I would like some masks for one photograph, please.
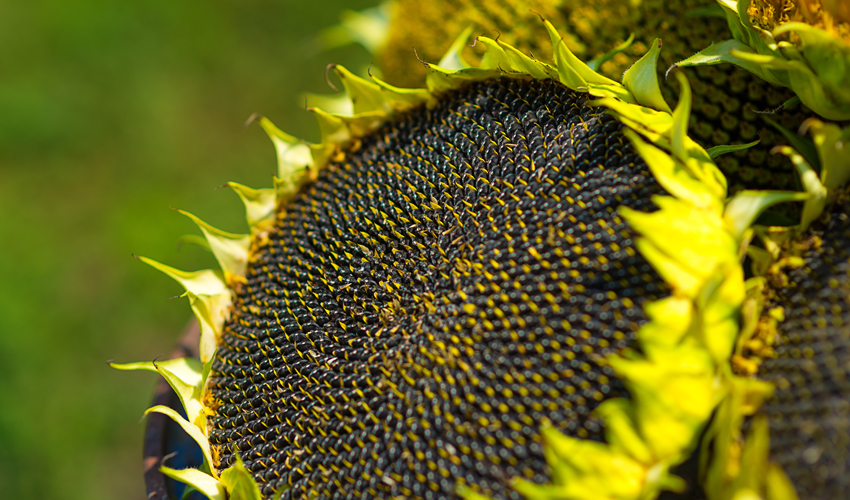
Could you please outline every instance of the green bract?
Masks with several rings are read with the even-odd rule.
[[[718,0],[728,20],[733,39],[717,43],[678,63],[681,67],[731,63],[746,69],[768,82],[792,89],[804,104],[823,117],[832,120],[850,120],[850,44],[835,33],[801,22],[787,22],[778,24],[768,31],[750,21],[753,14],[750,1]],[[813,3],[801,0],[800,4]]]
[[[811,133],[812,142],[785,131],[794,146],[777,146],[776,152],[789,156],[797,169],[806,192],[798,195],[805,203],[799,224],[789,227],[769,227],[757,226],[753,229],[763,243],[763,248],[754,246],[747,248],[755,276],[746,282],[747,296],[743,313],[743,326],[735,350],[736,356],[743,360],[743,347],[756,333],[756,322],[766,317],[775,324],[783,319],[781,308],[768,312],[763,311],[764,303],[765,276],[769,268],[782,259],[788,266],[795,267],[803,264],[799,259],[785,255],[785,245],[804,232],[834,199],[850,178],[850,127],[840,128],[813,118],[804,123],[802,131]],[[769,450],[768,423],[764,415],[756,415],[746,438],[741,430],[745,418],[755,415],[762,403],[770,397],[774,389],[772,385],[755,379],[734,376],[729,391],[729,395],[719,408],[705,437],[701,460],[705,476],[704,482],[709,500],[731,500],[745,495],[764,500],[797,500],[794,487],[779,467],[768,460]],[[750,371],[757,372],[757,366]]]
[[[199,225],[222,269],[187,273],[147,259],[142,260],[182,283],[201,327],[201,359],[119,365],[115,368],[158,371],[178,393],[189,419],[164,406],[148,410],[165,414],[179,423],[204,451],[206,472],[160,467],[165,474],[192,485],[211,500],[255,500],[261,497],[255,481],[241,463],[219,472],[212,465],[204,390],[211,363],[235,290],[243,280],[254,247],[295,194],[330,162],[338,160],[359,138],[371,133],[393,117],[415,106],[434,104],[446,92],[473,81],[500,77],[555,80],[567,87],[599,98],[590,104],[603,107],[626,127],[625,133],[668,195],[653,198],[659,210],[650,214],[622,208],[621,213],[639,235],[636,246],[671,288],[673,294],[644,307],[650,320],[636,333],[640,354],[617,355],[606,360],[629,390],[632,399],[610,399],[597,408],[606,423],[606,444],[566,436],[542,423],[546,457],[552,468],[552,484],[540,485],[517,479],[513,486],[531,499],[651,499],[664,489],[679,490],[683,484],[669,469],[685,460],[697,446],[699,437],[718,405],[731,416],[721,422],[739,423],[741,388],[750,383],[732,375],[729,364],[741,326],[739,316],[747,294],[742,265],[753,222],[763,209],[778,202],[810,198],[810,194],[744,191],[727,200],[726,180],[711,158],[736,148],[718,148],[710,154],[686,135],[692,99],[686,78],[677,72],[682,91],[679,103],[672,112],[658,90],[656,63],[660,49],[659,40],[624,76],[622,84],[601,75],[576,57],[552,25],[544,22],[553,46],[554,64],[546,64],[502,42],[484,37],[476,39],[487,48],[480,67],[469,67],[458,51],[468,36],[466,32],[439,65],[427,64],[427,89],[398,89],[376,78],[365,80],[339,66],[333,67],[346,89],[353,111],[351,115],[332,114],[313,108],[323,136],[319,144],[309,144],[282,132],[264,117],[259,121],[274,143],[278,157],[278,171],[273,188],[257,190],[230,183],[245,204],[251,234],[239,235],[222,232],[186,213]],[[836,131],[820,124],[810,129],[828,145]],[[821,182],[847,176],[824,173]],[[476,498],[476,493],[461,491],[468,498]]]

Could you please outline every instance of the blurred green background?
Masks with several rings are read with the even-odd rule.
[[[0,396],[0,499],[145,499],[142,475],[142,413],[149,404],[156,376],[112,370],[105,363],[150,360],[169,352],[192,314],[186,300],[166,300],[182,292],[177,284],[131,257],[131,253],[148,256],[189,271],[215,265],[210,255],[198,247],[175,244],[181,235],[198,232],[190,221],[168,207],[184,208],[224,230],[247,231],[239,198],[229,189],[214,189],[231,179],[254,187],[270,186],[276,163],[273,147],[259,126],[242,126],[254,111],[270,117],[280,128],[317,140],[318,133],[300,95],[302,91],[330,92],[323,76],[326,64],[337,61],[358,68],[370,63],[369,53],[357,46],[321,52],[306,50],[311,36],[337,22],[343,9],[361,9],[378,3],[374,0],[247,0],[233,3],[220,0],[37,0],[26,2],[0,0]]]

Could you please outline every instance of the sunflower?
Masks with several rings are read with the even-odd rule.
[[[499,38],[541,58],[547,58],[550,51],[547,40],[526,28],[505,29],[514,19],[518,27],[534,26],[536,11],[564,31],[564,40],[575,54],[603,75],[619,81],[626,70],[646,52],[657,37],[663,44],[658,66],[660,87],[666,103],[673,105],[679,99],[678,80],[665,75],[670,68],[717,42],[731,37],[724,11],[715,0],[564,0],[535,2],[523,8],[501,3],[436,1],[426,3],[402,0],[395,4],[387,40],[375,56],[380,67],[395,69],[386,76],[394,84],[416,86],[424,81],[425,69],[413,56],[412,46],[426,60],[438,59],[455,35],[472,23],[475,33],[497,33]],[[705,148],[723,144],[749,145],[714,159],[728,180],[730,194],[745,189],[800,189],[792,163],[780,155],[771,154],[772,147],[788,144],[788,140],[772,123],[796,131],[812,113],[804,106],[783,106],[794,97],[793,91],[778,85],[766,85],[758,75],[729,64],[719,67],[711,64],[695,67],[680,65],[690,82],[693,103],[689,127],[690,136]],[[790,217],[797,217],[796,205],[783,205],[780,209]],[[462,52],[472,60],[478,56],[471,47]]]
[[[805,192],[740,189],[730,197],[727,178],[712,158],[754,146],[713,144],[708,150],[688,136],[694,102],[687,77],[676,71],[678,102],[671,110],[659,80],[660,39],[654,39],[618,83],[581,61],[550,22],[545,22],[554,62],[549,65],[499,39],[475,38],[487,50],[476,67],[462,55],[470,31],[459,37],[439,64],[426,64],[426,89],[405,89],[334,66],[354,110],[349,117],[313,109],[323,134],[320,144],[305,144],[260,118],[278,152],[279,170],[272,189],[229,184],[245,203],[251,234],[241,235],[220,231],[195,218],[221,268],[187,273],[142,259],[182,283],[201,328],[200,358],[115,366],[160,372],[180,397],[186,416],[161,405],[150,409],[173,418],[202,447],[202,469],[160,469],[211,498],[655,498],[662,491],[682,492],[686,483],[671,471],[697,452],[702,463],[700,480],[709,498],[793,498],[795,485],[812,496],[845,490],[828,479],[841,477],[843,455],[823,451],[830,438],[812,434],[801,452],[768,446],[767,431],[789,438],[811,422],[792,417],[778,425],[754,415],[765,400],[765,411],[785,416],[781,402],[811,395],[814,378],[794,378],[780,359],[813,360],[790,343],[838,349],[831,361],[818,358],[809,374],[840,372],[847,270],[820,249],[843,249],[848,159],[844,146],[850,130],[816,120],[807,122],[811,143],[777,126],[793,145],[777,148],[798,171]],[[799,223],[781,228],[753,225],[767,208],[788,201],[804,201]],[[798,462],[827,456],[826,481],[804,482]],[[795,292],[811,298],[817,291],[811,273],[836,281],[831,295],[798,304]],[[711,47],[679,65],[713,64]],[[821,391],[847,403],[842,386]],[[807,320],[821,329],[806,336],[799,329]],[[820,428],[844,425],[825,416]]]

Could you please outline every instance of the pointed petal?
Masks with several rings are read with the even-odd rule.
[[[672,124],[672,118],[671,114],[654,110],[646,107],[630,105],[618,99],[607,97],[593,101],[591,104],[609,109],[616,118],[629,128],[640,133],[648,138],[655,145],[666,149],[670,149],[670,142],[667,136]]]
[[[662,96],[658,80],[657,63],[661,47],[661,39],[655,39],[651,45],[651,49],[623,74],[623,84],[634,96],[637,103],[660,111],[672,112]]]
[[[685,267],[676,259],[671,257],[651,241],[643,239],[638,239],[635,244],[637,248],[641,253],[665,281],[674,289],[686,297],[692,297],[697,293],[700,282],[700,276],[695,274],[691,269]]]
[[[370,77],[381,89],[385,94],[385,99],[389,106],[396,112],[405,110],[428,101],[432,97],[427,89],[410,89],[395,87],[374,76],[370,75]]]
[[[589,83],[593,83],[605,85],[618,85],[616,82],[601,75],[592,70],[569,50],[563,38],[549,21],[544,21],[544,24],[549,34],[553,47],[554,58],[559,74],[561,82],[568,87],[575,90],[584,87]]]
[[[651,302],[645,305],[644,309],[647,316],[651,321],[639,328],[637,335],[640,340],[655,345],[675,345],[681,343],[683,337],[689,332],[695,314],[693,301],[683,296],[672,295],[666,298]]]
[[[614,85],[605,85],[593,83],[587,83],[587,91],[591,96],[606,98],[612,97],[625,103],[632,104],[637,104],[634,95],[622,85],[618,84]],[[597,105],[597,101],[592,101],[587,104],[592,105]]]
[[[737,261],[738,243],[732,234],[727,230],[720,214],[700,209],[686,202],[670,197],[657,196],[652,199],[662,208],[651,213],[638,212],[625,207],[621,209],[622,215],[641,236],[636,243],[639,250],[649,262],[675,290],[695,300],[702,284],[714,273],[721,262]]]
[[[108,363],[113,368],[126,371],[142,371],[159,372],[159,369],[166,369],[185,383],[192,386],[196,385],[200,382],[203,365],[197,359],[188,357],[187,357],[154,362],[114,363]]]
[[[687,166],[664,151],[645,141],[637,134],[631,130],[624,129],[624,135],[629,138],[639,156],[645,160],[648,167],[657,181],[667,192],[680,199],[688,201],[697,207],[708,208],[715,210],[720,213],[722,209],[722,201],[706,184],[693,176]]]
[[[228,186],[232,188],[239,196],[246,208],[246,216],[248,223],[252,230],[252,233],[265,228],[273,222],[275,218],[276,204],[275,189],[253,189],[238,183],[233,182],[229,182]]]
[[[279,196],[289,196],[297,192],[303,182],[306,174],[313,164],[313,158],[310,152],[310,148],[303,142],[277,128],[272,122],[265,118],[261,118],[259,122],[273,142],[277,151],[278,161],[278,178],[282,181],[278,192]]]
[[[354,74],[342,66],[336,65],[333,68],[345,87],[346,92],[351,102],[354,114],[374,112],[379,112],[386,114],[392,110],[385,99],[384,93],[379,85],[371,81],[362,78]]]
[[[720,214],[701,209],[681,200],[664,196],[654,196],[653,201],[659,206],[660,210],[647,214],[632,211],[629,216],[629,221],[642,236],[653,241],[667,253],[700,275],[705,276],[711,274],[719,261],[737,258],[738,245],[735,239],[728,231]]]
[[[507,55],[501,45],[496,41],[488,37],[481,36],[476,39],[476,43],[484,44],[485,51],[479,68],[486,69],[497,69],[505,71],[510,70],[510,62]]]
[[[213,227],[189,212],[177,210],[182,214],[193,220],[203,232],[215,257],[224,273],[225,280],[229,283],[234,279],[243,279],[246,271],[249,250],[252,238],[248,235],[242,235],[225,232]]]
[[[334,143],[339,144],[346,142],[351,138],[348,129],[341,117],[329,113],[317,108],[309,108],[309,111],[313,113],[318,123],[321,135],[321,142],[324,144]]]
[[[179,470],[170,468],[163,465],[159,469],[163,474],[173,479],[193,487],[203,495],[210,500],[228,500],[224,485],[220,481],[209,474],[196,469],[187,469]]]
[[[463,57],[462,51],[473,31],[474,26],[470,25],[462,31],[460,35],[455,40],[437,65],[444,68],[455,71],[472,67]]]
[[[442,92],[450,91],[459,87],[471,81],[476,81],[491,78],[496,78],[509,71],[509,68],[489,69],[477,68],[473,68],[457,71],[453,71],[445,69],[433,64],[426,64],[427,69],[426,78],[426,85],[428,90],[431,94]]]
[[[681,72],[677,72],[676,77],[680,86],[680,90],[679,101],[673,113],[673,124],[671,141],[673,154],[682,161],[686,161],[687,155],[685,144],[689,122],[691,107],[691,93],[690,86],[685,75]]]
[[[768,466],[766,481],[765,479],[768,498],[772,500],[799,500],[795,486],[784,472],[781,467],[771,462]]]
[[[310,107],[317,107],[333,114],[344,116],[352,116],[354,112],[353,106],[351,100],[346,92],[341,92],[334,94],[320,94],[309,92],[303,92],[298,102],[304,102]]]
[[[745,452],[741,454],[741,426],[746,417],[754,414],[763,401],[770,397],[773,391],[772,384],[757,380],[737,376],[727,380],[728,394],[720,404],[703,438],[703,449],[701,453],[701,469],[705,471],[705,481],[706,493],[709,498],[745,498],[753,491],[762,491],[762,487],[751,488],[753,481],[762,481],[766,478],[767,451],[763,446],[767,443],[756,437],[755,443],[748,438],[744,444]],[[753,425],[750,430],[763,424],[758,422],[760,416],[750,420]],[[767,498],[778,499],[771,496]]]
[[[318,144],[310,144],[309,149],[311,157],[311,168],[310,175],[313,176],[319,169],[324,168],[339,151],[339,145],[334,143],[322,143]],[[278,205],[282,206],[297,193],[304,181],[302,180],[295,184],[290,180],[275,177],[274,182],[275,188],[278,194]]]
[[[559,499],[588,498],[639,498],[646,485],[646,471],[642,465],[630,457],[613,451],[606,444],[566,436],[552,426],[546,426],[540,430],[547,449],[553,451],[546,458],[553,470],[552,485],[541,485],[524,480],[519,481],[514,485],[517,491],[530,498]]]
[[[512,71],[526,73],[537,79],[542,79],[557,78],[558,74],[554,69],[538,61],[523,53],[511,45],[502,42],[498,42],[503,49],[508,59]]]
[[[606,440],[612,448],[643,463],[651,463],[653,459],[651,452],[647,447],[634,424],[634,417],[630,403],[626,400],[621,398],[615,398],[604,401],[597,409],[596,413],[605,423],[605,432]]]
[[[186,290],[197,295],[209,295],[228,294],[229,290],[225,282],[221,271],[206,270],[191,272],[182,271],[160,263],[151,259],[139,256],[139,259],[145,263],[164,273],[180,283]]]
[[[212,458],[210,444],[204,432],[195,425],[189,422],[173,409],[163,405],[159,405],[146,410],[145,415],[152,413],[160,413],[169,417],[179,425],[189,436],[193,438],[200,447],[205,459],[206,463],[210,465],[213,463]]]
[[[388,113],[381,111],[365,112],[349,117],[340,117],[344,125],[348,130],[348,135],[352,138],[357,138],[365,136],[378,129],[383,123],[387,121]]]
[[[232,298],[228,286],[224,281],[223,272],[219,271],[206,270],[194,272],[184,272],[143,257],[138,258],[144,262],[172,277],[183,285],[189,298],[192,309],[199,323],[201,331],[200,353],[202,362],[209,360],[215,349],[216,342],[221,333],[223,324],[227,317]]]
[[[121,370],[140,370],[156,372],[161,374],[178,396],[190,422],[197,424],[197,416],[202,412],[201,395],[203,380],[203,364],[195,358],[186,357],[156,362],[147,362],[120,364],[109,364],[114,368]]]
[[[227,491],[230,500],[262,500],[262,496],[258,484],[247,469],[238,454],[236,454],[236,463],[222,472],[221,477],[221,481],[224,485]]]
[[[187,291],[191,306],[200,327],[200,360],[205,363],[211,359],[216,349],[217,343],[221,336],[224,323],[229,315],[232,299],[229,293],[210,296],[196,295]]]
[[[708,419],[716,404],[714,387],[716,375],[711,356],[703,349],[697,348],[691,343],[684,343],[680,345],[656,350],[651,353],[651,359],[641,360],[628,360],[624,358],[614,358],[610,360],[611,366],[627,387],[631,396],[635,399],[635,413],[640,433],[656,458],[676,456],[683,449],[687,449],[698,435],[699,429]]]

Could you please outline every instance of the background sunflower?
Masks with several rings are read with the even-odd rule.
[[[362,9],[378,3],[370,0],[323,0],[319,6],[291,0],[238,2],[204,1],[81,0],[74,2],[47,0],[36,2],[0,2],[0,185],[0,451],[0,498],[39,499],[144,499],[141,468],[142,416],[154,383],[149,375],[120,373],[107,367],[105,360],[149,360],[166,353],[190,316],[184,302],[164,300],[181,292],[180,286],[131,258],[131,252],[153,255],[182,268],[213,266],[213,256],[193,245],[177,248],[178,237],[195,231],[192,222],[168,207],[188,208],[221,228],[245,230],[239,199],[229,190],[214,190],[229,179],[264,186],[276,168],[274,151],[261,128],[241,126],[250,113],[260,111],[288,130],[296,130],[318,140],[316,124],[299,99],[300,91],[326,88],[322,74],[327,63],[344,61],[356,68],[371,61],[364,49],[353,46],[319,55],[306,49],[310,36],[337,22],[343,8]]]

